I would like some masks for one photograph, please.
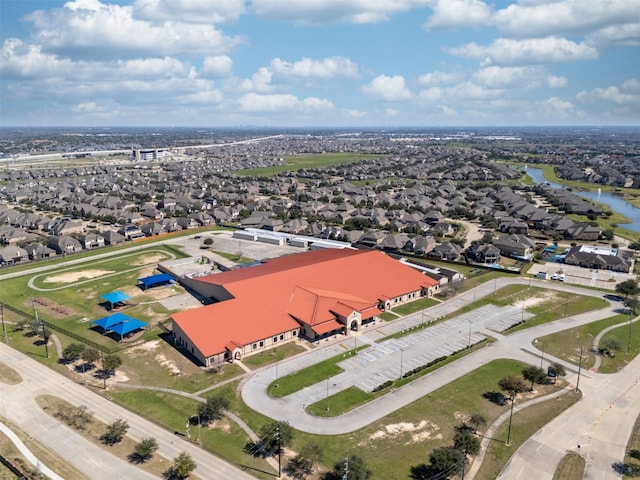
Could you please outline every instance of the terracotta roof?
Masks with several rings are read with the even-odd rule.
[[[222,352],[230,341],[245,345],[298,328],[299,324],[292,315],[313,325],[319,325],[334,318],[330,311],[339,302],[359,310],[375,312],[378,301],[399,296],[423,287],[427,288],[436,285],[436,281],[378,251],[324,249],[269,260],[259,265],[198,278],[202,282],[219,285],[228,291],[234,298],[200,308],[174,314],[173,319],[205,357]]]
[[[342,329],[343,325],[334,319],[321,324],[312,327],[313,331],[320,335],[335,330]]]

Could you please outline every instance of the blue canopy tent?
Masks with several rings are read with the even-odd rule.
[[[120,291],[115,291],[101,296],[100,298],[106,301],[109,305],[109,310],[112,310],[117,303],[123,303],[127,300],[131,300],[131,297]]]
[[[146,327],[149,324],[132,317],[130,317],[121,313],[116,313],[92,322],[92,324],[103,329],[104,333],[113,332],[119,335],[121,340],[126,334],[138,329]]]
[[[141,278],[138,279],[138,285],[144,290],[157,286],[163,285],[173,282],[173,277],[169,274],[164,273]]]
[[[111,328],[112,331],[120,335],[120,339],[122,340],[123,336],[129,333],[139,329],[145,328],[149,324],[134,318],[132,318],[124,322],[119,323],[115,325]]]
[[[128,316],[121,313],[116,313],[106,317],[104,317],[98,320],[91,322],[94,325],[102,328],[105,332],[112,329],[110,328],[117,324],[128,321],[133,318]]]

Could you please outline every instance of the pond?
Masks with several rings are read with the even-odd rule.
[[[621,227],[635,232],[640,232],[640,209],[635,207],[624,200],[621,196],[607,192],[601,192],[599,188],[597,191],[583,191],[573,190],[574,193],[584,198],[600,203],[608,205],[614,211],[630,219],[631,223],[620,224]],[[536,184],[548,183],[551,187],[561,189],[568,189],[563,185],[551,182],[545,179],[542,168],[534,168],[526,166],[525,170],[528,176],[532,178]]]

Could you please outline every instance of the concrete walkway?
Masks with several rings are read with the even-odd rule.
[[[44,464],[31,452],[17,435],[7,426],[3,423],[0,422],[0,432],[6,435],[28,462],[32,464],[38,471],[52,480],[66,480],[60,476]]]

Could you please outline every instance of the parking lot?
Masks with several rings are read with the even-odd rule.
[[[540,272],[546,272],[550,282],[557,280],[551,280],[551,276],[555,274],[559,275],[563,273],[565,276],[565,282],[581,286],[588,286],[611,290],[614,290],[617,284],[628,279],[635,279],[636,275],[604,270],[599,270],[584,268],[576,266],[553,262],[547,262],[543,264],[535,264],[528,272],[536,276]]]

